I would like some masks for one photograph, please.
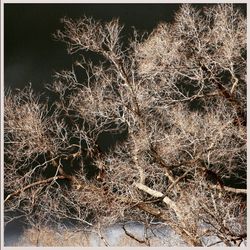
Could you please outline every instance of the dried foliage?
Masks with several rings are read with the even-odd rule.
[[[47,86],[53,99],[48,103],[40,102],[30,87],[16,93],[8,92],[5,96],[5,213],[6,224],[14,218],[13,213],[18,211],[28,222],[37,227],[65,222],[90,228],[135,219],[149,224],[156,220],[163,221],[173,228],[188,244],[198,246],[204,245],[204,236],[216,236],[228,246],[240,244],[246,237],[246,58],[246,18],[231,4],[218,4],[198,10],[188,4],[182,6],[172,24],[162,23],[146,38],[140,39],[136,31],[131,43],[126,47],[122,44],[122,27],[117,19],[103,24],[87,17],[77,20],[63,18],[64,29],[55,33],[55,38],[66,43],[69,53],[78,55],[79,59],[70,71],[63,71],[55,74],[53,83]],[[83,51],[88,51],[99,56],[100,62],[87,60]]]

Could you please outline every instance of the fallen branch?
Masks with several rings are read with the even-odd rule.
[[[163,197],[164,195],[160,192],[154,190],[150,188],[143,184],[139,183],[135,183],[135,186],[139,189],[149,194],[154,197],[159,198]]]
[[[139,189],[149,194],[154,197],[159,198],[163,198],[162,202],[163,201],[166,204],[172,209],[173,209],[178,217],[181,218],[183,217],[181,210],[178,207],[171,199],[160,192],[154,190],[148,187],[147,186],[140,183],[135,183],[135,186]]]

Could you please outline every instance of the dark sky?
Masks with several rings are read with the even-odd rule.
[[[151,31],[161,20],[169,21],[173,20],[174,14],[179,7],[177,4],[4,4],[4,37],[5,87],[21,88],[30,82],[35,89],[39,90],[43,90],[45,84],[51,82],[51,76],[54,71],[70,68],[73,61],[72,57],[66,53],[66,47],[63,43],[52,40],[52,34],[58,29],[62,28],[60,22],[60,18],[67,16],[73,18],[78,18],[84,15],[93,17],[99,20],[107,21],[119,16],[120,22],[126,26],[125,32],[129,30],[129,27],[134,26],[140,31]]]
[[[107,21],[118,17],[125,26],[124,36],[129,31],[132,25],[138,30],[151,32],[154,27],[161,21],[165,21],[169,22],[173,20],[174,15],[181,5],[177,4],[9,4],[4,4],[4,59],[5,87],[21,88],[31,82],[33,87],[37,90],[44,90],[44,83],[50,83],[53,72],[71,68],[74,59],[69,55],[67,55],[66,47],[63,43],[52,40],[52,34],[62,27],[60,23],[60,18],[67,16],[73,18],[78,18],[84,15],[92,17],[99,20]],[[246,4],[236,4],[240,7],[246,12]],[[204,6],[204,4],[194,4],[198,7]]]

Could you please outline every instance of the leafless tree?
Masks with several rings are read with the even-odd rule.
[[[246,237],[246,84],[246,17],[232,4],[219,4],[197,9],[185,3],[176,15],[173,23],[160,23],[149,36],[140,37],[136,31],[128,45],[122,45],[123,26],[116,20],[104,23],[85,17],[78,20],[63,18],[64,29],[57,32],[55,38],[67,44],[68,54],[77,54],[79,59],[70,70],[56,73],[52,84],[47,86],[54,99],[52,104],[42,103],[28,87],[16,93],[8,92],[5,96],[5,205],[6,223],[13,219],[13,212],[19,211],[28,221],[38,227],[65,220],[92,228],[121,221],[138,220],[150,225],[149,221],[162,221],[172,227],[189,245],[203,246],[205,236],[216,236],[228,246],[240,244]],[[86,59],[83,51],[89,51],[101,58],[98,63]],[[85,80],[81,82],[77,70],[81,69]]]

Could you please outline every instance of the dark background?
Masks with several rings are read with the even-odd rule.
[[[60,18],[67,16],[73,18],[78,18],[84,15],[91,16],[95,19],[109,21],[113,18],[119,18],[121,23],[125,25],[124,35],[129,35],[131,31],[131,26],[142,32],[146,31],[150,33],[157,24],[162,21],[170,22],[173,21],[174,15],[181,5],[177,4],[11,4],[4,4],[4,84],[6,88],[22,88],[31,82],[33,88],[37,91],[44,91],[44,83],[51,83],[53,72],[65,69],[70,69],[74,59],[71,55],[67,55],[66,46],[62,43],[53,40],[52,35],[56,30],[61,29]],[[9,224],[5,231],[5,244],[10,245],[16,240],[21,231],[20,226],[16,221]],[[246,4],[236,4],[243,10],[243,12],[246,16]],[[195,4],[197,8],[205,5],[203,4]]]
[[[70,69],[75,58],[67,54],[66,47],[63,43],[53,40],[52,34],[63,27],[59,19],[65,16],[73,18],[78,18],[85,15],[98,20],[109,21],[115,18],[119,18],[121,23],[125,26],[123,36],[128,37],[132,31],[131,27],[133,26],[142,33],[146,31],[150,33],[157,24],[162,21],[171,22],[176,12],[180,8],[181,4],[99,4],[9,4],[4,4],[4,82],[5,87],[18,88],[22,88],[31,82],[33,88],[37,91],[44,91],[44,83],[51,83],[53,72],[65,69]],[[234,4],[242,9],[246,16],[246,4]],[[193,4],[198,8],[209,4]]]
[[[53,73],[64,69],[70,69],[74,59],[71,55],[67,55],[66,47],[63,43],[53,40],[52,35],[57,29],[63,29],[59,19],[65,16],[73,18],[78,18],[85,15],[98,20],[109,21],[115,18],[119,18],[124,27],[124,36],[129,35],[131,31],[131,26],[133,26],[141,32],[145,31],[150,32],[162,20],[169,21],[173,20],[174,14],[180,6],[176,4],[11,4],[4,4],[4,84],[5,88],[22,88],[31,82],[33,89],[42,93],[45,89],[44,84],[51,82]],[[5,246],[14,245],[18,238],[23,233],[23,226],[22,219],[18,220],[8,224],[5,230]]]
[[[5,75],[4,80],[5,87],[17,88],[21,88],[31,82],[33,87],[38,91],[43,91],[45,83],[51,82],[53,72],[71,68],[74,58],[67,53],[65,44],[53,40],[52,34],[63,27],[59,19],[65,16],[73,18],[78,18],[84,15],[93,17],[98,20],[109,21],[114,18],[119,18],[121,23],[125,25],[123,36],[129,35],[132,31],[131,27],[134,26],[137,30],[151,32],[154,27],[161,21],[172,21],[175,13],[181,5],[175,4],[4,4],[4,71]]]

